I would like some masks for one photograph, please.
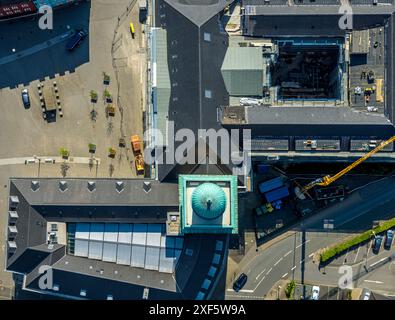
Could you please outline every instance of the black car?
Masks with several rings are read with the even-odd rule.
[[[373,246],[373,250],[372,248],[373,253],[377,254],[379,252],[383,238],[384,237],[379,235],[375,237],[375,240]]]
[[[248,278],[246,274],[242,273],[234,283],[233,285],[233,289],[236,293],[237,292],[242,289],[242,288],[246,283]]]
[[[23,89],[21,94],[22,96],[22,100],[23,104],[26,109],[30,108],[30,100],[29,93],[27,89]]]
[[[78,30],[69,40],[66,45],[66,49],[69,51],[73,51],[81,42],[87,35],[87,34],[88,33],[83,30]]]
[[[392,230],[388,230],[386,234],[386,240],[385,238],[384,248],[388,250],[391,248],[394,236],[394,231]]]

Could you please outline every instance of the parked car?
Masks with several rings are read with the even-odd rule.
[[[27,89],[23,89],[25,90],[22,90],[22,100],[23,104],[26,109],[30,108],[30,100],[29,93]]]
[[[392,230],[388,230],[386,234],[386,238],[384,244],[384,248],[388,250],[391,248],[394,236],[394,231]]]
[[[318,286],[313,286],[312,289],[312,294],[311,299],[314,300],[319,300],[320,287]]]
[[[234,283],[233,285],[233,289],[236,293],[237,292],[243,288],[243,287],[246,283],[248,278],[246,274],[242,273]]]
[[[87,35],[87,32],[83,30],[77,30],[74,35],[70,38],[66,45],[66,49],[69,51],[73,51],[81,42]]]
[[[371,294],[370,290],[365,290],[363,297],[363,300],[370,300],[370,296]]]
[[[379,252],[383,238],[381,235],[377,235],[375,238],[372,251],[377,254]]]

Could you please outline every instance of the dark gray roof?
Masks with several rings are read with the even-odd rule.
[[[204,22],[199,24],[193,24],[185,13],[173,8],[174,3],[179,1],[171,2],[172,6],[166,5],[167,0],[159,0],[157,5],[156,26],[166,28],[168,57],[176,55],[176,59],[168,59],[170,82],[177,85],[172,87],[169,109],[169,120],[174,121],[176,130],[183,128],[191,129],[197,135],[199,129],[221,129],[220,124],[217,120],[217,107],[228,103],[229,97],[221,73],[221,68],[228,44],[228,35],[221,29],[216,15],[219,11],[214,10]],[[160,181],[182,173],[191,173],[187,171],[188,166],[181,166],[170,164],[158,165],[158,177]],[[203,14],[208,9],[204,6],[198,6],[194,8],[194,15]],[[210,33],[211,41],[204,41],[204,33]],[[205,90],[211,90],[211,98],[205,98]]]
[[[155,180],[131,179],[116,180],[104,179],[39,179],[39,190],[33,191],[31,187],[32,179],[17,178],[11,180],[13,185],[22,193],[30,205],[35,206],[49,205],[53,206],[58,205],[84,205],[103,206],[107,205],[144,207],[147,206],[178,206],[178,185],[171,183],[161,183]],[[59,184],[63,180],[67,186],[66,190],[62,192],[59,188]],[[91,192],[88,188],[88,182],[93,181],[96,188]],[[122,191],[118,192],[116,188],[118,181],[124,185]],[[146,192],[144,189],[144,183],[150,183],[150,191]]]
[[[220,254],[220,259],[216,265],[217,271],[219,277],[219,267],[227,261],[227,249],[228,235],[193,235],[186,237],[184,247],[190,249],[193,255],[182,253],[174,274],[162,274],[152,271],[124,266],[93,260],[66,255],[61,259],[52,264],[54,285],[59,286],[59,291],[46,290],[47,293],[60,294],[67,298],[85,298],[80,296],[80,290],[86,290],[86,299],[105,300],[109,294],[116,300],[135,299],[142,299],[145,288],[149,288],[149,299],[195,299],[210,268],[213,264],[213,258],[215,254]],[[26,288],[39,292],[37,269],[26,277]],[[221,251],[216,250],[216,241],[222,241],[224,245]]]
[[[245,107],[237,106],[235,107],[226,107],[222,109],[222,124],[227,127],[231,128],[236,127],[248,128],[252,129],[252,136],[302,136],[367,136],[389,137],[395,134],[395,128],[386,117],[379,115],[373,115],[363,112],[359,112],[346,107],[265,107],[261,106],[251,107]]]
[[[18,232],[14,240],[17,245],[16,251],[8,256],[7,263],[8,268],[15,271],[28,270],[38,262],[59,249],[56,245],[50,250],[46,244],[47,240],[47,220],[54,220],[63,222],[99,221],[151,223],[164,223],[167,218],[167,211],[172,210],[178,210],[178,185],[147,180],[144,182],[151,182],[151,191],[145,192],[143,188],[143,180],[123,180],[124,190],[119,194],[115,188],[117,180],[100,179],[95,181],[95,190],[91,193],[87,187],[88,179],[34,179],[39,182],[39,188],[36,192],[32,190],[32,179],[16,178],[10,180],[10,196],[18,196],[19,204],[16,210],[18,214],[16,225]],[[59,190],[59,181],[67,181],[67,190],[63,192]]]
[[[198,26],[202,25],[215,15],[226,7],[230,3],[235,0],[164,0],[191,21]]]

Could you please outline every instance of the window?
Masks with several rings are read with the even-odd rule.
[[[212,42],[211,41],[211,34],[206,32],[204,32],[204,41]]]

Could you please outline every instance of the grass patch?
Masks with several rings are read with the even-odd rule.
[[[321,260],[320,258],[321,263],[324,263],[336,256],[342,253],[350,248],[369,240],[374,234],[378,234],[383,232],[395,226],[395,218],[394,218],[387,221],[376,227],[350,239],[340,243],[332,247],[325,250],[321,255]]]

